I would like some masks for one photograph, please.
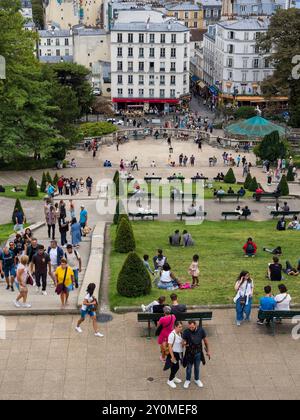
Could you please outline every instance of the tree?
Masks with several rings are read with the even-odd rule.
[[[127,297],[136,297],[146,295],[150,293],[151,289],[151,281],[150,276],[143,263],[139,257],[135,252],[131,252],[127,257],[119,274],[117,282],[117,290],[120,295]]]
[[[234,114],[235,119],[248,119],[253,117],[257,115],[255,108],[256,107],[250,106],[240,106],[234,113]]]
[[[244,188],[247,189],[249,189],[250,183],[251,185],[252,177],[250,173],[249,171],[248,173],[244,184]]]
[[[256,177],[253,177],[249,185],[249,186],[248,190],[252,192],[255,192],[256,191],[258,187],[258,183],[257,182]]]
[[[127,253],[135,250],[135,245],[136,247],[133,231],[131,224],[126,219],[122,218],[119,225],[118,225],[115,242],[115,250],[120,253]]]
[[[53,179],[53,186],[55,186],[56,188],[59,178],[59,177],[57,173],[55,173],[55,175]]]
[[[27,187],[26,192],[26,196],[31,197],[38,197],[39,195],[39,193],[36,182],[33,178],[34,177],[30,177]]]
[[[43,4],[43,0],[31,0],[32,5],[33,19],[35,24],[39,29],[43,29],[44,27],[44,15]]]
[[[289,188],[286,176],[284,175],[283,175],[280,181],[278,187],[279,192],[280,190],[280,195],[283,196],[288,196],[289,194]]]
[[[232,168],[229,168],[228,172],[227,173],[224,178],[224,182],[230,184],[234,184],[236,183],[236,179]]]
[[[47,182],[53,185],[53,181],[51,176],[49,172],[47,172],[46,175]]]
[[[265,136],[261,142],[254,148],[254,153],[262,160],[268,160],[271,162],[275,162],[279,158],[285,158],[288,153],[288,144],[280,139],[278,131],[273,131],[273,132]]]
[[[47,177],[44,171],[42,177],[40,188],[41,193],[42,192],[45,192],[46,191]]]
[[[115,214],[114,216],[113,223],[117,225],[119,224],[119,219],[121,214],[125,214],[125,210],[122,201],[118,200],[116,206]]]
[[[295,181],[295,177],[293,171],[293,167],[291,166],[288,167],[287,177],[287,181],[289,182],[293,182]]]
[[[16,210],[20,211],[23,215],[23,217],[25,216],[24,211],[21,204],[20,200],[17,197],[15,204],[12,216],[12,223],[14,224],[16,223],[15,216],[15,212]]]
[[[258,39],[257,44],[260,48],[262,53],[266,54],[270,63],[274,68],[273,74],[262,83],[262,88],[264,95],[268,98],[279,94],[289,96],[290,124],[294,127],[300,127],[300,94],[299,71],[297,67],[297,58],[300,54],[300,10],[295,8],[290,8],[287,10],[279,9],[271,18],[270,24],[266,33],[261,35]]]
[[[99,122],[97,123],[85,123],[81,124],[80,129],[81,132],[83,137],[99,137],[113,133],[117,131],[117,127],[109,122]]]
[[[126,219],[129,224],[130,222],[128,215],[125,213],[124,214],[120,214],[118,220],[118,225],[119,225],[122,219]]]

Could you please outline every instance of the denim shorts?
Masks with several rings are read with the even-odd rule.
[[[96,316],[96,312],[87,310],[81,310],[81,318],[84,319],[85,319],[88,314],[91,318],[92,317]]]
[[[4,274],[6,278],[11,277],[16,277],[16,270],[15,266],[10,266],[12,267],[4,267],[3,270]]]

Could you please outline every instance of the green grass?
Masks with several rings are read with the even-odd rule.
[[[6,224],[0,225],[0,243],[4,243],[9,237],[10,235],[14,233],[14,226],[11,222],[10,224]]]
[[[281,245],[284,253],[280,260],[284,266],[287,258],[294,266],[300,257],[300,231],[293,231],[279,232],[275,230],[276,221],[259,222],[229,221],[216,222],[206,221],[201,225],[187,226],[195,241],[196,245],[192,248],[171,248],[168,243],[168,237],[176,229],[183,231],[186,227],[185,223],[177,222],[145,222],[134,222],[133,227],[137,245],[137,251],[141,258],[146,253],[152,259],[158,248],[162,248],[176,276],[181,280],[192,281],[187,273],[193,254],[200,254],[200,287],[192,290],[178,291],[180,299],[183,303],[199,305],[218,304],[233,304],[233,298],[235,294],[234,285],[238,275],[243,270],[248,270],[255,282],[255,291],[254,302],[258,304],[258,299],[263,293],[263,287],[271,282],[265,278],[268,263],[273,259],[271,255],[262,251],[264,246],[272,248]],[[137,298],[124,298],[116,293],[116,284],[118,275],[126,256],[112,251],[110,262],[111,275],[110,286],[110,304],[112,308],[116,306],[133,306],[149,302],[161,295],[169,295],[170,293],[153,287],[151,294]],[[286,277],[285,282],[293,298],[293,303],[300,303],[300,277]],[[248,237],[253,237],[258,246],[258,255],[254,258],[244,258],[242,248]],[[115,236],[115,227],[113,225],[110,232],[113,241]],[[273,282],[273,292],[277,294],[277,283]]]
[[[15,199],[19,198],[21,200],[41,200],[45,197],[45,193],[41,192],[39,192],[39,196],[37,197],[30,197],[26,196],[26,192],[27,186],[25,185],[17,185],[17,189],[18,188],[22,189],[24,191],[19,192],[15,192],[11,191],[16,186],[8,185],[10,186],[5,186],[5,190],[6,190],[4,193],[0,192],[0,197]]]

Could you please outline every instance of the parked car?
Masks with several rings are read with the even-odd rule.
[[[93,95],[98,96],[100,96],[102,93],[100,88],[94,88],[93,91]]]

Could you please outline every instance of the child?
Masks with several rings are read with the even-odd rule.
[[[192,287],[197,287],[199,284],[199,268],[198,264],[199,260],[199,256],[198,255],[194,255],[193,258],[193,260],[189,268],[189,273],[192,277]]]
[[[85,320],[86,315],[90,316],[93,322],[93,327],[95,332],[95,336],[98,337],[103,337],[103,333],[102,335],[98,330],[95,309],[96,311],[97,302],[96,298],[93,296],[96,286],[95,284],[91,283],[90,285],[89,283],[87,290],[87,294],[85,297],[81,310],[81,317],[77,324],[76,328],[75,328],[78,333],[82,333],[82,328],[81,330],[80,326]]]

